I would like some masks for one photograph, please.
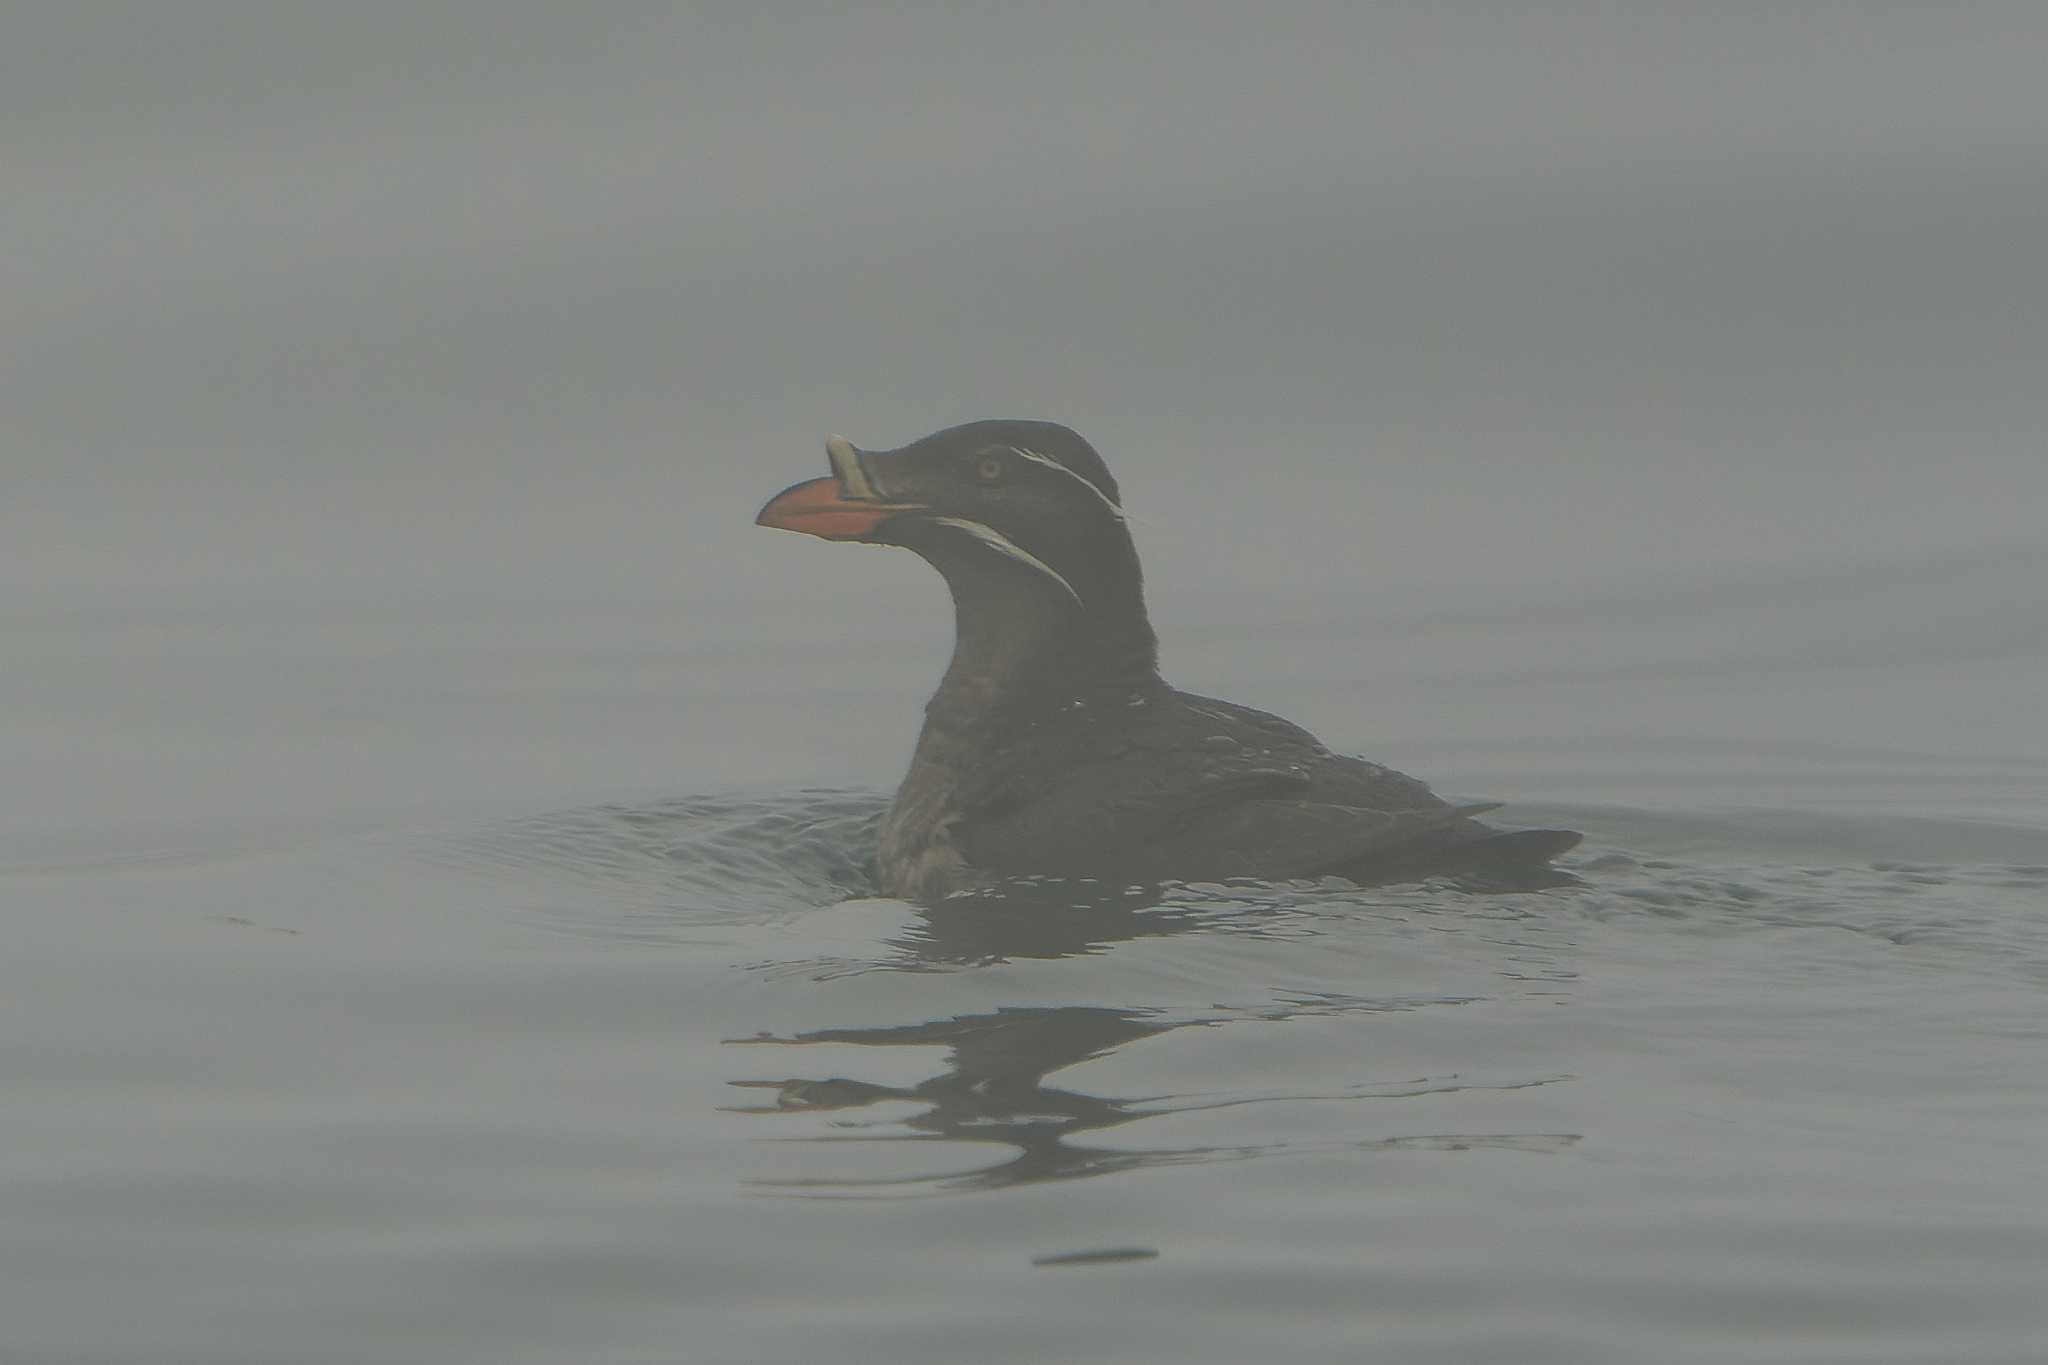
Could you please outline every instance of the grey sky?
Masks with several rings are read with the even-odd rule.
[[[831,548],[774,541],[747,525],[761,496],[818,468],[825,430],[884,446],[972,416],[1064,419],[1097,441],[1126,485],[1155,581],[1186,586],[1381,584],[1402,573],[1531,599],[1610,575],[1893,560],[1978,542],[2037,543],[2047,495],[2048,10],[2016,6],[798,6],[468,3],[15,6],[0,23],[0,293],[9,596],[480,591],[630,593],[638,585],[838,574]],[[918,569],[868,556],[861,571],[905,583]]]

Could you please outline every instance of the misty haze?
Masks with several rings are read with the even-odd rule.
[[[0,16],[0,763],[0,977],[10,1118],[0,1166],[0,1356],[107,1365],[876,1361],[2032,1362],[2040,1357],[2048,1115],[2048,268],[2048,15],[2031,6],[568,6],[453,0],[403,6],[109,2]],[[1019,747],[976,721],[917,819],[887,815],[956,644],[949,582],[994,641],[969,663],[1064,679],[1081,649],[1137,651],[1078,701],[1177,707],[1144,667],[1202,705],[1144,729],[1122,716]],[[991,418],[1048,423],[942,449],[947,465],[890,461],[929,433]],[[1339,765],[1236,707],[1428,784]],[[1043,625],[1122,594],[1113,627],[1070,637]],[[1009,823],[957,835],[970,796]]]

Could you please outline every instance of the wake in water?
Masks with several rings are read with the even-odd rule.
[[[1259,932],[1307,906],[1336,911],[1347,903],[1435,912],[1526,907],[1596,919],[1654,915],[1693,933],[1828,927],[1898,944],[1979,952],[2008,968],[2048,975],[2048,920],[2037,912],[2048,894],[2048,831],[1985,822],[1773,812],[1650,813],[1593,807],[1544,807],[1527,818],[1576,822],[1592,831],[1586,848],[1562,861],[1576,883],[1535,893],[1487,895],[1448,881],[1364,890],[1335,877],[1316,882],[1200,884],[1139,889],[1024,877],[912,910],[916,929],[870,966],[912,969],[1073,955],[1133,939],[1194,931]],[[624,939],[696,938],[707,926],[744,923],[874,896],[872,843],[887,797],[864,791],[804,790],[786,794],[688,798],[636,806],[599,806],[511,822],[428,851],[436,861],[529,877],[554,889],[539,917],[561,933]]]

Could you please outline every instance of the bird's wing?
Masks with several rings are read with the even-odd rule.
[[[970,864],[1005,871],[1027,872],[1055,868],[1111,869],[1125,853],[1169,841],[1179,832],[1249,802],[1300,797],[1312,785],[1306,773],[1283,765],[1225,764],[1192,755],[1148,755],[1144,762],[1113,759],[1066,770],[1050,780],[1018,781],[982,791],[966,805],[955,833]]]
[[[1470,837],[1470,817],[1495,808],[1491,805],[1386,811],[1297,799],[1257,799],[1233,804],[1190,820],[1149,846],[1131,849],[1126,874],[1139,881],[1157,877],[1191,881],[1244,877],[1272,880],[1308,877],[1407,860],[1430,849]]]
[[[1297,726],[1253,709],[1178,692],[1133,724],[1127,716],[1108,723],[1082,714],[1056,732],[1036,731],[983,768],[983,782],[962,792],[955,838],[970,865],[1006,873],[1061,872],[1136,882],[1234,877],[1295,878],[1414,859],[1491,833],[1468,818],[1485,807],[1453,808],[1417,780],[1356,760],[1336,757]]]
[[[1052,868],[1131,881],[1307,877],[1362,863],[1386,861],[1435,843],[1456,842],[1460,826],[1476,834],[1468,818],[1492,806],[1455,808],[1430,798],[1430,805],[1386,810],[1311,798],[1317,783],[1312,769],[1251,754],[1233,758],[1190,751],[1170,755],[1148,754],[1145,762],[1103,762],[1070,769],[1055,782],[1012,793],[968,811],[956,834],[971,865],[1021,873]]]
[[[1181,711],[1201,729],[1221,731],[1243,742],[1249,748],[1275,755],[1286,755],[1314,770],[1314,799],[1375,810],[1439,810],[1444,804],[1423,781],[1360,758],[1332,753],[1307,731],[1289,721],[1244,705],[1178,692]]]

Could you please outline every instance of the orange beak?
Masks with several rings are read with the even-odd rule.
[[[859,540],[872,535],[881,524],[899,512],[915,510],[917,505],[845,498],[839,478],[829,476],[798,483],[778,494],[762,508],[756,519],[758,525],[807,533],[830,540]]]
[[[833,475],[793,485],[769,501],[757,516],[756,524],[807,533],[831,540],[860,540],[870,538],[882,524],[899,512],[923,510],[919,504],[886,502],[880,495],[860,459],[860,451],[842,436],[829,436],[824,443]]]

